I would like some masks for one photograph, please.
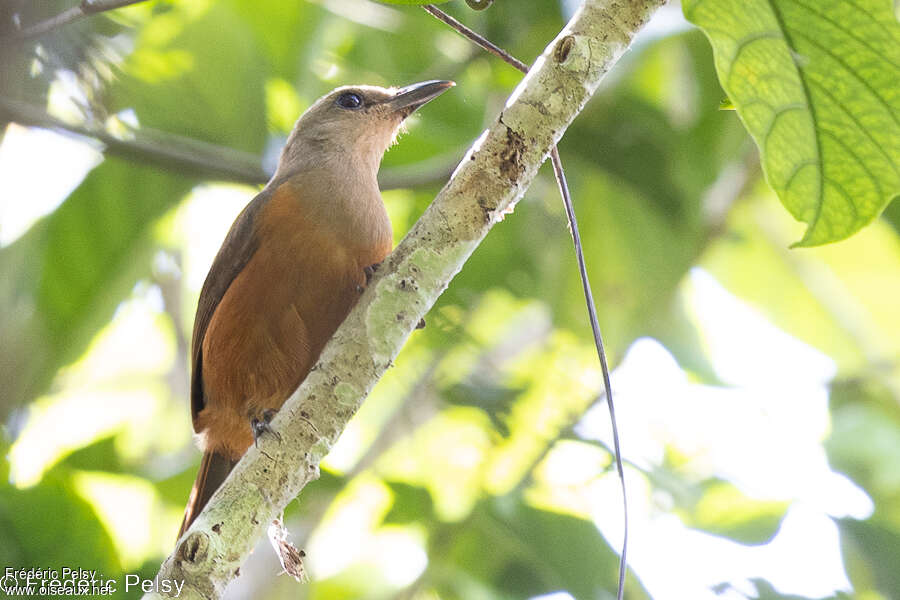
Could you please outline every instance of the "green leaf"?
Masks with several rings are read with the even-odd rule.
[[[149,241],[147,230],[163,212],[181,200],[192,184],[188,179],[172,175],[152,166],[142,166],[118,159],[108,159],[95,169],[56,211],[39,222],[21,238],[0,252],[0,304],[9,308],[0,315],[0,328],[4,333],[5,342],[0,350],[0,372],[5,388],[0,413],[42,393],[59,367],[75,359],[84,349],[98,328],[109,320],[115,307],[149,266]]]
[[[832,431],[824,446],[832,467],[846,474],[866,491],[875,503],[875,513],[867,520],[841,519],[836,521],[840,532],[843,558],[847,574],[858,597],[882,597],[874,591],[879,589],[887,598],[900,588],[900,580],[896,566],[900,561],[900,460],[900,410],[897,405],[895,392],[883,382],[862,379],[838,382],[831,389]]]
[[[506,421],[514,402],[525,390],[521,388],[514,388],[496,384],[490,381],[481,381],[476,377],[475,381],[455,385],[443,391],[443,398],[449,403],[461,406],[471,406],[476,407],[484,411],[490,419],[492,424],[501,436],[506,437],[510,436],[510,430]]]
[[[134,50],[122,65],[123,76],[117,79],[107,92],[112,111],[133,109],[143,126],[251,152],[261,152],[266,138],[265,107],[265,55],[260,42],[245,25],[231,2],[215,2],[206,10],[187,5],[156,15],[143,26]],[[227,35],[228,43],[223,43],[223,33]]]
[[[317,3],[299,2],[278,3],[264,2],[250,3],[232,0],[229,4],[247,33],[252,33],[256,44],[264,57],[263,65],[271,68],[267,70],[257,65],[256,70],[260,76],[277,75],[293,83],[298,90],[306,91],[314,79],[309,71],[312,60],[320,48],[316,41],[322,30],[328,24],[323,22],[330,13]],[[294,120],[300,113],[293,115]]]
[[[683,7],[686,17],[704,30],[714,48],[716,68],[723,87],[759,147],[766,178],[790,213],[809,227],[797,246],[813,246],[844,239],[872,221],[900,191],[900,96],[897,92],[900,79],[900,27],[887,0],[718,0],[684,0]]]
[[[896,199],[892,202],[891,202],[885,210],[882,216],[899,234],[900,232],[900,200]]]
[[[441,564],[436,571],[455,570],[464,575],[489,584],[497,590],[499,597],[525,598],[563,589],[578,600],[615,596],[618,558],[592,522],[569,515],[543,510],[523,502],[520,497],[506,496],[480,502],[470,518],[461,523],[448,526],[447,530],[435,537],[429,553],[430,560]],[[626,586],[626,597],[636,599],[649,597],[636,576],[630,573]],[[444,598],[443,586],[455,589],[461,578],[455,574],[446,581],[438,582]]]
[[[806,596],[780,593],[772,584],[765,580],[760,578],[751,578],[750,581],[756,589],[752,600],[814,600]],[[733,589],[740,596],[750,597],[743,592],[737,590],[729,584],[724,584],[713,589],[719,594],[722,594]],[[820,600],[849,600],[852,597],[842,592],[838,592],[834,595]]]
[[[698,481],[685,473],[678,466],[686,459],[670,449],[666,454],[665,463],[654,467],[645,473],[655,489],[670,495],[674,505],[674,511],[687,526],[723,536],[744,544],[764,544],[775,536],[790,505],[789,501],[760,500],[749,497],[729,481],[715,477]]]
[[[116,438],[111,435],[76,450],[71,454],[67,456],[59,463],[58,468],[73,470],[96,471],[106,471],[112,473],[130,472],[124,466],[116,447]]]
[[[747,544],[762,544],[771,540],[777,532],[791,502],[765,501],[755,500],[746,496],[732,484],[719,480],[711,480],[704,483],[702,494],[689,513],[681,513],[685,524]]]
[[[40,485],[20,491],[7,483],[5,476],[0,487],[0,540],[0,561],[5,566],[16,568],[79,568],[94,569],[108,577],[118,574],[121,568],[112,541],[91,506],[75,491],[65,471],[55,471],[44,477]]]
[[[874,588],[883,593],[885,598],[893,597],[900,588],[900,570],[896,569],[900,561],[900,531],[886,523],[871,519],[863,521],[846,518],[837,520],[841,538],[847,570],[857,592]]]
[[[876,381],[845,380],[832,383],[830,397],[832,430],[824,445],[831,466],[849,477],[872,497],[883,500],[882,508],[900,525],[900,410],[893,390]]]
[[[384,524],[408,524],[433,518],[433,504],[430,493],[425,488],[395,481],[385,482],[391,489],[393,496],[393,503],[390,509],[383,519]]]
[[[377,0],[380,2],[385,4],[402,5],[414,6],[418,5],[433,4],[439,4],[451,1],[449,0]]]

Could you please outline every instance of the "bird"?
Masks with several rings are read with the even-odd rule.
[[[187,504],[179,534],[179,540],[244,453],[259,436],[271,431],[270,419],[305,378],[328,340],[355,304],[375,269],[393,248],[392,227],[378,188],[377,173],[385,151],[394,143],[406,117],[456,84],[448,80],[431,80],[399,88],[360,85],[339,87],[317,100],[299,118],[287,140],[272,178],[237,216],[214,260],[200,292],[192,335],[190,400],[193,428],[204,455]]]

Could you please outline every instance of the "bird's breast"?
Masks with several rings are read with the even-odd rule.
[[[358,299],[365,282],[364,268],[383,259],[390,249],[390,242],[362,243],[360,239],[346,239],[334,227],[323,225],[313,212],[304,211],[302,201],[291,188],[276,191],[257,217],[257,250],[226,291],[211,320],[203,341],[203,373],[206,407],[199,415],[200,430],[205,428],[207,441],[234,438],[234,434],[217,435],[216,428],[233,430],[245,421],[248,408],[278,408],[304,379],[325,345]],[[251,439],[242,434],[238,448]],[[231,455],[238,451],[236,447],[228,449]]]

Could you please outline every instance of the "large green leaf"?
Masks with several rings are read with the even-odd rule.
[[[882,216],[899,234],[900,232],[900,201],[896,200],[891,202],[885,210]]]
[[[405,5],[417,5],[434,4],[438,4],[450,1],[451,0],[378,0],[378,1],[386,4]]]
[[[17,489],[8,483],[8,471],[4,467],[0,472],[0,558],[5,568],[82,568],[96,570],[107,578],[119,573],[121,566],[111,539],[91,506],[75,490],[67,469],[54,470],[43,479],[41,485],[22,490]]]
[[[874,514],[865,521],[847,518],[836,520],[841,537],[844,564],[855,591],[862,597],[877,590],[889,597],[900,588],[900,576],[896,566],[900,563],[900,413],[895,396],[890,389],[872,382],[848,381],[833,385],[831,394],[832,432],[825,444],[829,460],[833,467],[848,475],[854,482],[863,487],[876,504]]]
[[[431,496],[425,488],[401,482],[385,482],[390,486],[393,496],[393,503],[391,509],[383,518],[384,524],[406,524],[418,522],[432,521],[434,517],[433,505]]]
[[[900,413],[895,394],[890,388],[870,381],[850,381],[837,382],[832,385],[830,401],[832,418],[831,432],[824,446],[833,469],[843,472],[872,496],[886,500],[880,508],[900,528]],[[864,445],[858,442],[865,438]]]
[[[757,500],[747,497],[737,487],[726,481],[713,479],[703,483],[700,497],[688,510],[678,511],[686,525],[704,530],[714,534],[721,535],[745,544],[762,544],[771,540],[777,532],[790,504],[789,502]]]
[[[751,600],[813,600],[812,598],[805,596],[790,594],[782,594],[769,582],[760,578],[753,578],[749,580],[755,588],[755,594]],[[816,599],[818,600],[848,600],[852,597],[842,592],[837,592],[836,594],[827,598]],[[735,587],[726,583],[713,589],[718,593],[723,593]],[[737,595],[741,597],[751,598],[742,590],[739,591],[735,590]]]
[[[900,26],[887,0],[683,0],[684,14],[707,33],[714,49],[716,66],[722,85],[760,149],[767,179],[793,217],[808,224],[808,229],[797,245],[812,246],[844,239],[872,221],[900,191]]]
[[[265,107],[265,58],[261,42],[245,24],[232,2],[215,2],[206,10],[193,5],[174,6],[151,17],[140,29],[134,50],[121,66],[123,74],[107,91],[111,110],[133,109],[141,125],[156,129],[251,152],[261,152],[266,138]],[[228,43],[223,43],[223,36],[227,37]]]
[[[506,496],[480,502],[470,517],[461,523],[448,525],[438,530],[430,545],[429,554],[434,567],[431,571],[435,586],[441,593],[441,597],[469,597],[462,593],[462,585],[470,578],[490,586],[502,598],[525,598],[563,589],[579,600],[615,596],[618,558],[592,522],[569,515],[543,510],[525,503],[519,498]],[[626,597],[633,599],[648,598],[647,592],[636,578],[630,576],[626,586]]]
[[[2,413],[42,392],[59,367],[77,358],[100,326],[107,322],[117,304],[149,266],[149,240],[146,229],[166,210],[182,199],[193,183],[188,180],[152,167],[115,159],[108,159],[95,169],[56,211],[36,224],[20,239],[0,252],[0,302],[8,308],[0,315],[0,328],[4,333],[4,343],[0,349],[0,375],[4,383]]]
[[[897,567],[900,562],[900,529],[893,527],[888,523],[874,519],[863,521],[846,518],[836,520],[841,536],[845,564],[854,587],[858,591],[878,589],[886,598],[896,598],[896,594],[900,587],[900,571]]]

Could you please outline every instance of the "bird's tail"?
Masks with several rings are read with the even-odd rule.
[[[199,514],[213,494],[224,481],[237,462],[231,460],[219,453],[207,450],[203,455],[198,474],[192,489],[186,508],[182,524],[178,534],[178,540]]]

